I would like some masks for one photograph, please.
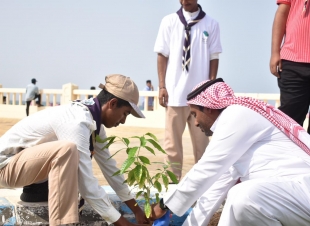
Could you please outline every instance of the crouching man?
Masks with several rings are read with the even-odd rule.
[[[143,224],[149,222],[145,215],[131,195],[127,185],[123,183],[123,176],[110,176],[117,171],[116,163],[113,159],[107,160],[110,156],[109,149],[101,150],[105,144],[95,142],[95,136],[99,136],[102,140],[106,138],[105,128],[115,127],[126,122],[126,117],[130,114],[140,118],[145,118],[137,106],[139,98],[139,92],[135,83],[128,77],[116,74],[105,77],[105,85],[100,84],[101,91],[96,98],[80,102],[74,101],[69,104],[43,110],[20,121],[4,134],[0,139],[0,185],[12,188],[24,186],[23,198],[29,201],[34,201],[28,197],[36,188],[37,183],[48,179],[48,200],[50,225],[66,224],[79,222],[78,207],[78,193],[105,219],[108,224],[112,223],[116,226],[134,225],[126,220],[112,205],[107,194],[93,175],[90,154],[94,157],[106,179],[122,201],[126,203],[135,215],[138,223]]]
[[[160,203],[152,207],[154,219],[163,215],[168,208],[177,215],[182,215],[197,201],[195,206],[183,225],[200,226],[207,225],[210,219],[226,197],[227,199],[218,226],[236,226],[255,225],[259,226],[302,225],[310,225],[310,135],[296,122],[279,110],[261,101],[245,97],[235,97],[231,88],[220,79],[216,79],[212,81],[206,81],[200,84],[188,95],[187,100],[196,124],[208,136],[213,135],[210,143],[200,161],[194,165],[175,190],[165,196]]]

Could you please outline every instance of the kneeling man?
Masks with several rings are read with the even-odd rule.
[[[137,106],[139,98],[139,92],[135,83],[128,77],[117,74],[105,76],[105,85],[100,84],[101,91],[96,98],[83,101],[74,101],[68,104],[50,108],[40,111],[20,121],[4,134],[0,139],[0,185],[6,187],[24,187],[21,199],[25,201],[43,201],[48,200],[49,214],[49,222],[51,226],[75,223],[79,223],[78,206],[78,190],[81,195],[108,223],[117,226],[131,226],[136,225],[126,220],[115,208],[110,201],[108,195],[99,184],[92,171],[92,162],[90,156],[93,155],[107,181],[122,201],[132,210],[135,215],[137,222],[141,224],[149,222],[144,213],[133,198],[127,185],[123,183],[124,179],[122,175],[112,177],[113,173],[118,171],[115,160],[108,160],[111,156],[108,149],[103,149],[105,144],[96,142],[96,136],[102,140],[106,138],[105,129],[124,124],[128,115],[132,114],[137,117],[144,118],[144,116]],[[42,182],[48,179],[48,183],[44,183],[48,188],[46,193],[42,193]]]
[[[153,218],[157,218],[163,215],[167,209],[178,215],[182,215],[197,201],[195,206],[183,225],[190,225],[194,226],[207,225],[210,219],[227,196],[226,202],[218,225],[223,226],[232,226],[257,225],[261,226],[300,225],[310,225],[310,135],[297,123],[285,114],[272,106],[256,99],[245,97],[235,97],[233,90],[219,78],[212,81],[205,81],[200,84],[188,95],[187,99],[191,109],[191,113],[196,119],[196,123],[207,136],[213,136],[211,141],[200,161],[192,168],[174,191],[166,195],[159,204],[153,206]]]

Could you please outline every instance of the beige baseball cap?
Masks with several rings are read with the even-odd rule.
[[[146,118],[138,107],[139,97],[139,91],[135,83],[130,78],[120,74],[114,74],[110,75],[105,76],[105,85],[101,84],[98,87],[106,90],[110,93],[117,97],[129,102],[132,107],[132,109],[131,114],[136,117],[141,118]]]

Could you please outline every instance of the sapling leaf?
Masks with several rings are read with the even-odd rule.
[[[149,203],[147,201],[144,206],[144,209],[146,217],[149,218],[151,214],[151,207]]]
[[[119,175],[120,174],[120,170],[119,170],[115,172],[112,176]]]
[[[180,163],[176,162],[173,162],[168,164],[172,165],[180,165]]]
[[[162,191],[162,187],[160,183],[156,180],[154,183],[154,187],[159,191],[157,192],[161,192]]]
[[[101,150],[108,149],[109,148],[111,144],[113,144],[116,137],[115,136],[111,138],[108,142]]]
[[[145,164],[150,164],[150,160],[146,157],[142,156],[139,156],[139,159]]]
[[[156,203],[159,203],[160,199],[159,197],[159,193],[155,193],[156,199]]]
[[[142,171],[143,173],[142,168],[142,166],[141,165],[137,165],[134,169],[134,174],[136,182],[140,183],[139,182],[142,176]]]
[[[153,149],[148,146],[144,146],[144,148],[145,148],[150,152],[155,155],[156,155]]]
[[[123,142],[127,145],[125,146],[128,146],[130,142],[129,139],[125,138],[122,138]]]
[[[143,147],[145,146],[147,141],[146,140],[144,136],[140,137],[140,146]]]
[[[132,164],[135,160],[135,158],[133,157],[129,157],[131,158],[126,159],[121,168],[121,170],[120,174],[123,174]]]
[[[139,191],[136,195],[136,199],[140,197],[140,196],[143,192],[144,191]]]
[[[128,158],[133,157],[135,156],[137,151],[139,148],[137,147],[132,147],[134,148],[129,148],[128,154]]]
[[[162,174],[162,178],[164,185],[166,189],[166,192],[168,190],[168,186],[169,182],[168,177],[166,175]]]
[[[114,138],[115,140],[116,136],[111,136],[104,139],[100,139],[102,138],[98,135],[96,135],[95,140],[95,141],[99,143],[103,143],[107,142],[112,139]]]
[[[169,177],[173,183],[178,184],[178,180],[175,174],[172,172],[168,170],[166,171]]]
[[[151,133],[146,133],[145,135],[149,136],[155,140],[156,141],[158,141],[157,137],[153,134]]]
[[[139,182],[139,187],[140,189],[144,187],[144,185],[146,177],[147,174],[145,170],[144,171],[142,167],[142,175]]]
[[[155,140],[151,139],[146,139],[147,141],[153,145],[156,149],[165,154],[167,153],[162,149],[162,148]]]
[[[108,158],[108,160],[115,156],[118,152],[122,151],[122,150],[125,148],[121,149],[117,151],[112,155]]]
[[[164,165],[166,163],[162,162],[151,162],[156,164],[160,164]]]
[[[128,174],[127,182],[129,186],[132,186],[134,184],[135,180],[134,170],[131,170]]]
[[[161,173],[157,173],[155,176],[155,180],[157,180],[161,177]]]

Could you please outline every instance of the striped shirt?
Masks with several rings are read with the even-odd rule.
[[[310,63],[310,10],[309,1],[304,12],[305,0],[277,0],[277,4],[285,4],[290,5],[290,10],[287,21],[286,26],[285,39],[283,45],[281,49],[281,59],[297,62]]]

